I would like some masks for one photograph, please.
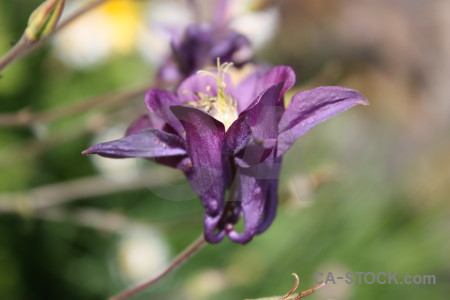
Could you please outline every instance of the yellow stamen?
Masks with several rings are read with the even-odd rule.
[[[216,80],[217,90],[217,96],[213,96],[210,94],[201,93],[201,92],[196,93],[199,99],[198,101],[186,103],[188,104],[201,109],[209,113],[224,124],[226,129],[228,129],[237,117],[236,101],[232,97],[226,93],[226,76],[228,69],[234,64],[230,63],[226,63],[220,64],[220,60],[218,57],[217,62],[217,74],[211,71],[201,70],[196,73],[202,76],[211,76]],[[212,86],[209,86],[205,89],[210,92]]]

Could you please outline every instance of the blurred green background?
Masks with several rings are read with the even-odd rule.
[[[450,292],[450,89],[448,83],[450,76],[450,4],[447,0],[424,1],[363,0],[359,1],[284,0],[276,2],[262,1],[263,25],[268,23],[274,31],[272,36],[255,21],[254,35],[261,35],[256,57],[274,64],[292,65],[297,73],[296,91],[323,85],[340,85],[356,89],[369,99],[371,106],[354,108],[322,124],[300,139],[285,157],[281,180],[279,214],[270,229],[245,246],[225,241],[217,245],[209,245],[164,281],[133,299],[243,299],[285,294],[293,285],[292,271],[300,276],[300,290],[312,288],[314,272],[333,272],[337,277],[349,272],[398,272],[400,280],[403,275],[436,275],[436,285],[345,284],[341,281],[324,287],[307,299],[447,299]],[[154,18],[182,20],[186,1],[159,1],[180,6],[180,11],[161,6],[157,1],[124,1],[112,2],[79,20],[87,23],[61,32],[61,37],[1,71],[0,83],[0,299],[103,299],[156,272],[202,233],[202,207],[177,172],[141,161],[117,161],[81,156],[81,151],[96,142],[118,137],[144,107],[142,95],[119,100],[111,96],[89,102],[96,104],[85,108],[76,105],[101,95],[123,91],[135,91],[150,85],[165,42],[151,33]],[[0,0],[0,53],[5,53],[20,37],[30,13],[41,2],[32,0]],[[68,11],[81,2],[69,1]],[[252,17],[248,10],[242,17]]]

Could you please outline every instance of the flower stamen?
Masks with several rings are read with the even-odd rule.
[[[224,124],[225,128],[227,130],[238,117],[235,99],[226,92],[226,76],[229,69],[233,64],[228,62],[221,64],[219,58],[217,58],[217,73],[213,71],[203,70],[198,71],[197,74],[201,76],[211,76],[215,79],[217,88],[217,95],[212,95],[212,88],[209,84],[206,88],[207,93],[198,92],[194,94],[198,99],[197,101],[189,102],[187,104],[201,109],[209,113]]]

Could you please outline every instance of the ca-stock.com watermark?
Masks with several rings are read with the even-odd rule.
[[[403,275],[398,274],[398,272],[348,272],[344,274],[339,274],[332,272],[316,272],[314,275],[314,282],[317,284],[332,284],[343,283],[351,285],[352,284],[366,284],[370,285],[374,284],[387,285],[436,285],[436,275],[418,275],[420,274],[413,275],[409,274]]]

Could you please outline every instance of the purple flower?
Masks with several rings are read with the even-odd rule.
[[[148,158],[183,171],[205,207],[204,234],[207,241],[213,243],[221,241],[226,235],[235,242],[244,244],[269,227],[275,216],[278,202],[277,193],[278,181],[282,157],[297,139],[319,123],[357,104],[367,105],[368,101],[358,91],[336,86],[321,87],[295,94],[285,109],[283,100],[285,92],[295,84],[295,75],[292,69],[286,66],[275,67],[263,74],[255,73],[234,86],[226,72],[228,64],[220,66],[218,72],[200,72],[189,77],[179,87],[177,93],[152,88],[146,93],[145,102],[150,112],[130,126],[126,137],[114,141],[98,144],[86,150],[83,154],[96,154],[114,158],[137,157]],[[242,214],[244,221],[244,231],[239,233],[233,228]],[[229,197],[225,197],[227,190]]]
[[[216,63],[217,57],[222,62],[232,62],[237,68],[250,61],[253,55],[248,38],[226,27],[218,27],[218,24],[212,23],[200,23],[191,25],[186,28],[181,36],[174,36],[171,42],[172,55],[168,59],[160,68],[157,76],[165,81],[176,81],[187,77],[191,75],[195,72],[207,66],[211,66]]]

